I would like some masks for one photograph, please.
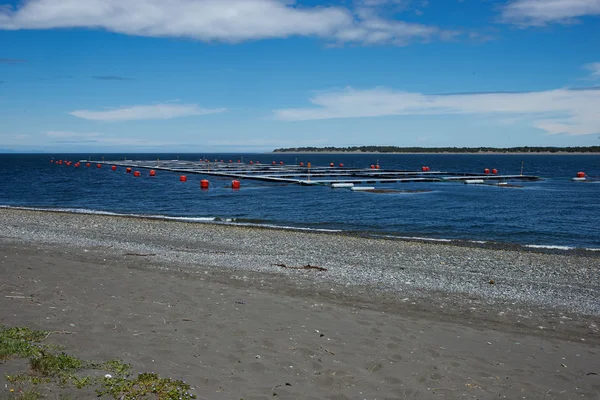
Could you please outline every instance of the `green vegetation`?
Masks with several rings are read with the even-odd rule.
[[[177,399],[189,400],[197,397],[189,393],[190,387],[189,385],[180,380],[174,381],[168,378],[160,378],[156,373],[141,373],[135,379],[121,378],[105,378],[102,382],[102,389],[97,390],[98,396],[109,395],[116,399],[133,400],[143,398],[149,394],[153,394],[158,400]]]
[[[9,397],[10,400],[37,400],[42,398],[42,396],[38,390],[34,387],[32,387],[16,392],[12,392]]]
[[[24,358],[39,355],[42,348],[44,348],[38,343],[46,338],[49,333],[45,331],[35,331],[25,327],[21,328],[17,327],[6,329],[2,326],[0,326],[0,360],[5,360],[15,357]]]
[[[50,353],[45,350],[41,350],[40,354],[35,356],[30,359],[30,366],[33,371],[42,376],[46,376],[51,377],[60,375],[66,373],[79,371],[83,365],[82,361],[72,356],[62,353],[57,355]]]
[[[16,375],[5,375],[6,381],[15,386],[9,389],[9,398],[16,400],[37,400],[43,398],[39,388],[52,385],[62,388],[71,387],[78,389],[95,386],[98,397],[109,396],[115,399],[136,399],[181,400],[195,399],[197,397],[190,393],[191,387],[183,381],[163,378],[153,373],[141,373],[136,377],[131,377],[131,366],[119,360],[112,360],[102,363],[95,363],[79,359],[64,352],[58,352],[59,347],[40,343],[50,335],[48,331],[35,331],[25,327],[6,328],[0,325],[0,360],[9,360],[13,358],[29,358],[30,370]],[[90,371],[101,371],[109,373],[101,377],[97,374],[89,375]]]
[[[568,153],[600,153],[600,146],[578,147],[539,147],[535,146],[531,147],[527,146],[521,147],[502,148],[484,147],[408,147],[386,146],[354,146],[350,147],[312,147],[280,148],[272,151],[277,153],[292,152],[352,152],[397,153],[557,153],[561,152]]]

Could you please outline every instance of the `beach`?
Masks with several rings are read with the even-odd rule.
[[[422,399],[437,398],[460,399],[551,399],[600,398],[600,301],[600,256],[599,252],[528,249],[516,246],[424,242],[296,230],[193,223],[172,220],[8,209],[0,209],[0,323],[6,326],[24,326],[56,332],[48,340],[64,346],[67,353],[91,360],[123,359],[137,372],[150,371],[188,382],[199,399]],[[0,364],[0,396],[7,396],[4,375],[20,364],[11,361]],[[97,398],[85,391],[73,398]],[[48,398],[59,398],[57,391],[45,393]]]

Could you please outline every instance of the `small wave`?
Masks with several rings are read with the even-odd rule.
[[[76,214],[95,215],[115,216],[128,217],[145,218],[166,220],[200,222],[227,221],[226,219],[221,219],[214,217],[184,217],[161,215],[147,214],[119,213],[106,211],[77,208],[52,208],[30,207],[14,206],[0,205],[0,208],[33,211],[40,211],[55,212]]]
[[[564,250],[572,250],[576,248],[574,247],[569,246],[553,245],[536,245],[531,244],[527,245],[524,245],[524,247],[540,249],[545,249]]]
[[[281,225],[262,223],[240,222],[232,222],[234,221],[226,223],[228,224],[226,225],[239,226],[258,227],[280,229],[298,231],[318,232],[335,233],[339,233],[344,231],[342,230],[330,229],[318,228],[298,227]]]
[[[33,211],[40,211],[92,215],[98,215],[156,219],[162,220],[188,222],[207,223],[214,223],[226,225],[259,227],[301,231],[324,232],[335,233],[344,232],[341,230],[318,228],[286,226],[263,222],[260,220],[248,220],[232,218],[206,217],[191,217],[148,214],[120,213],[105,211],[77,208],[52,208],[30,207],[1,205],[0,208]]]
[[[285,225],[280,225],[265,220],[255,219],[235,218],[201,217],[174,216],[155,214],[136,214],[121,213],[81,208],[52,208],[0,205],[0,209],[13,209],[17,210],[55,212],[76,214],[97,215],[126,217],[197,223],[208,223],[224,225],[278,229],[294,231],[312,232],[335,233],[352,232],[361,233],[358,231],[352,231],[341,229],[316,228]],[[417,236],[402,236],[390,234],[381,234],[369,232],[367,237],[415,241],[429,242],[448,243],[457,242],[492,245],[496,244],[503,245],[510,244],[535,249],[557,250],[566,251],[574,250],[578,249],[587,251],[600,252],[600,248],[579,248],[571,246],[559,245],[545,245],[508,243],[480,240],[437,238]]]

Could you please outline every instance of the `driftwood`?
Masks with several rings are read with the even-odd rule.
[[[287,266],[286,264],[280,263],[275,263],[277,264],[272,264],[272,265],[290,269],[305,269],[307,270],[312,269],[320,271],[326,271],[329,269],[322,267],[318,266],[314,266],[309,264],[302,266]]]

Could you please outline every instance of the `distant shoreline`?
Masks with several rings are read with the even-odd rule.
[[[600,155],[600,152],[568,152],[564,151],[548,152],[375,152],[353,151],[273,151],[266,154],[344,154],[387,154],[406,155],[410,154],[421,155],[436,155],[440,154],[445,155]]]

